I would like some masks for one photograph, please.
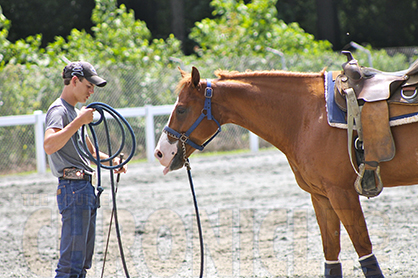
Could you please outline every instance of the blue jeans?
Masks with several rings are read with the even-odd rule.
[[[60,179],[57,191],[57,201],[59,210],[62,217],[62,226],[60,248],[60,257],[56,271],[56,278],[83,278],[86,274],[86,270],[91,267],[94,248],[96,221],[97,202],[94,188],[89,181],[81,180],[64,180]]]

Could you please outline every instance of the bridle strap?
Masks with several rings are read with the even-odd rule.
[[[221,130],[221,126],[217,120],[212,116],[211,105],[212,105],[211,101],[213,94],[213,89],[211,86],[211,81],[207,79],[207,86],[205,89],[205,101],[203,109],[201,114],[198,118],[188,130],[184,133],[180,133],[167,126],[164,127],[163,131],[169,135],[177,139],[183,143],[185,143],[201,151],[216,137]],[[207,120],[212,120],[218,125],[218,129],[216,133],[202,145],[199,145],[189,139],[190,135],[197,127],[203,120],[205,118],[209,119]]]

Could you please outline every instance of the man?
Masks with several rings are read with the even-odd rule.
[[[51,171],[59,180],[57,195],[58,208],[62,216],[62,226],[60,248],[60,257],[56,271],[56,277],[62,277],[81,278],[86,276],[86,270],[91,267],[94,249],[97,200],[91,181],[93,170],[88,159],[79,154],[75,145],[81,141],[81,127],[93,121],[93,115],[94,109],[83,107],[78,111],[74,106],[78,103],[85,103],[94,92],[95,86],[102,87],[107,83],[104,79],[98,76],[93,66],[86,62],[72,62],[65,67],[62,74],[64,85],[61,95],[49,108],[46,117],[46,129],[44,143],[44,149],[48,155]],[[96,159],[96,152],[92,143],[87,136],[86,140],[89,150]],[[126,173],[127,165],[115,171],[115,173]],[[101,160],[109,157],[105,154],[100,152]],[[119,160],[114,158],[113,165],[119,165]]]

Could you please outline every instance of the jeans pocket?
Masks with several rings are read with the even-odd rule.
[[[97,208],[96,201],[96,196],[94,192],[94,188],[88,181],[80,180],[60,180],[60,182],[57,191],[57,198],[58,206],[60,213],[66,209],[72,207]]]
[[[73,201],[72,194],[71,194],[68,181],[66,181],[60,180],[59,183],[57,190],[57,201],[59,212],[61,213],[70,206]]]

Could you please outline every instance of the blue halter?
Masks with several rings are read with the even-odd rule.
[[[200,116],[188,130],[184,133],[180,133],[174,130],[167,126],[164,127],[163,131],[168,134],[176,138],[183,143],[187,143],[194,148],[202,151],[215,137],[221,131],[221,127],[218,121],[212,116],[211,107],[211,99],[213,95],[213,90],[211,86],[211,81],[207,79],[207,86],[205,89],[205,100],[204,107]],[[212,120],[218,125],[218,129],[216,133],[202,145],[198,145],[189,139],[190,134],[194,131],[201,122],[206,116],[208,120]]]

